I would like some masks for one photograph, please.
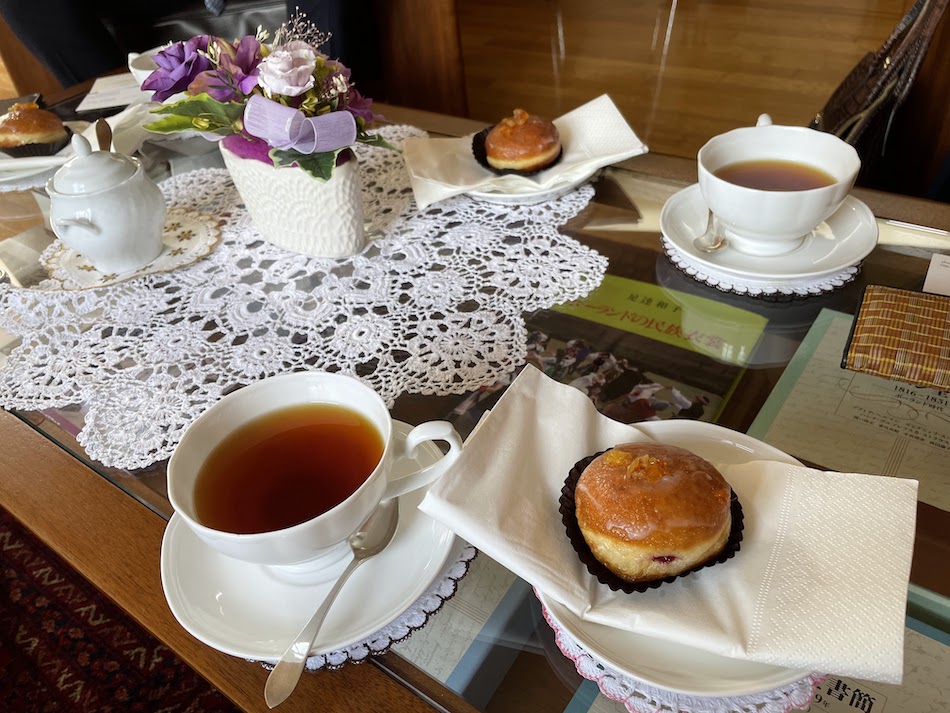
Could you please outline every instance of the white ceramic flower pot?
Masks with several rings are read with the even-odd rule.
[[[323,182],[296,168],[276,168],[259,160],[242,158],[219,144],[225,164],[255,226],[267,241],[289,250],[316,257],[345,257],[359,252],[366,246],[359,165],[355,157],[335,168],[331,180]]]

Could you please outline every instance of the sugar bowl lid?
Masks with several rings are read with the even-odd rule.
[[[71,140],[72,148],[76,155],[61,167],[54,175],[51,182],[53,189],[61,194],[76,195],[92,193],[112,187],[121,183],[134,175],[138,168],[137,164],[127,157],[117,153],[105,151],[92,151],[89,141],[80,134],[74,134]]]

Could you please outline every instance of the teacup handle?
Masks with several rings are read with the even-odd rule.
[[[462,449],[462,441],[452,424],[446,421],[431,421],[419,425],[412,429],[402,444],[397,446],[394,456],[394,460],[411,457],[416,448],[423,442],[438,440],[447,442],[450,450],[434,464],[414,473],[389,481],[383,500],[400,496],[430,484],[439,478],[458,458]]]

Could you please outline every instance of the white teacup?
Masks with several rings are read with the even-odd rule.
[[[769,116],[763,113],[755,126],[736,129],[713,137],[698,151],[698,181],[705,203],[713,215],[718,229],[734,249],[751,255],[774,256],[794,251],[809,233],[838,210],[851,190],[861,165],[859,157],[854,148],[834,135],[803,127],[773,125]],[[715,175],[721,169],[736,162],[763,161],[788,161],[816,168],[831,176],[835,182],[830,185],[803,190],[765,190],[738,185]]]
[[[140,53],[136,52],[130,52],[127,56],[127,66],[140,88],[143,83],[154,70],[159,68],[153,57],[170,45],[165,43],[165,45],[157,46]]]
[[[399,496],[429,484],[442,475],[460,455],[462,443],[452,424],[441,421],[427,422],[415,427],[403,441],[394,439],[392,418],[384,402],[375,391],[356,378],[326,372],[310,371],[290,373],[268,378],[231,393],[212,406],[188,428],[174,452],[167,469],[168,497],[176,512],[197,536],[213,549],[236,559],[287,570],[288,575],[312,574],[340,564],[350,552],[346,541],[382,500]],[[334,404],[359,413],[376,429],[382,440],[383,452],[378,464],[349,497],[325,512],[293,526],[260,533],[242,534],[211,528],[200,522],[195,505],[196,480],[203,464],[218,444],[241,427],[275,411],[306,404]],[[410,459],[418,444],[440,439],[450,444],[448,453],[431,465],[396,479],[391,479],[394,464],[403,459]]]

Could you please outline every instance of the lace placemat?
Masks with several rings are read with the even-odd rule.
[[[838,290],[854,280],[860,271],[861,264],[852,265],[832,274],[820,277],[797,280],[760,280],[738,277],[709,267],[692,259],[676,248],[670,240],[664,237],[662,241],[664,250],[672,264],[693,279],[724,292],[766,299],[785,299],[818,295]]]
[[[814,673],[780,688],[756,694],[728,697],[693,696],[658,688],[620,672],[591,655],[572,636],[559,626],[542,603],[542,610],[545,620],[555,633],[555,641],[561,652],[573,662],[578,673],[585,678],[595,682],[603,695],[624,705],[630,713],[750,713],[786,713],[794,709],[805,709],[811,704],[817,687],[828,675]]]
[[[65,291],[51,279],[30,290],[0,284],[0,328],[22,338],[0,372],[0,406],[10,409],[41,410],[82,403],[89,409],[78,439],[90,457],[111,467],[140,468],[170,456],[185,428],[209,406],[234,389],[273,374],[304,369],[336,370],[361,376],[390,404],[402,393],[458,395],[503,378],[525,359],[527,334],[522,314],[583,297],[602,282],[608,260],[557,230],[587,205],[594,193],[588,184],[547,204],[504,206],[457,196],[420,211],[415,206],[401,153],[362,145],[358,147],[363,183],[364,211],[376,238],[362,253],[346,259],[311,258],[268,245],[255,230],[225,170],[205,169],[173,177],[161,185],[170,209],[194,210],[220,219],[221,239],[216,249],[201,261],[171,272],[147,275],[104,288]],[[383,129],[384,136],[396,145],[421,131],[403,126]]]
[[[449,559],[451,563],[422,596],[417,599],[409,608],[390,623],[370,636],[341,650],[310,657],[305,664],[309,670],[336,669],[350,663],[363,663],[372,656],[384,654],[394,645],[406,640],[416,631],[426,626],[431,618],[456,594],[459,582],[464,578],[478,553],[476,548],[457,540],[455,556]],[[272,664],[261,663],[266,670],[274,669]],[[315,609],[320,603],[315,603]]]

